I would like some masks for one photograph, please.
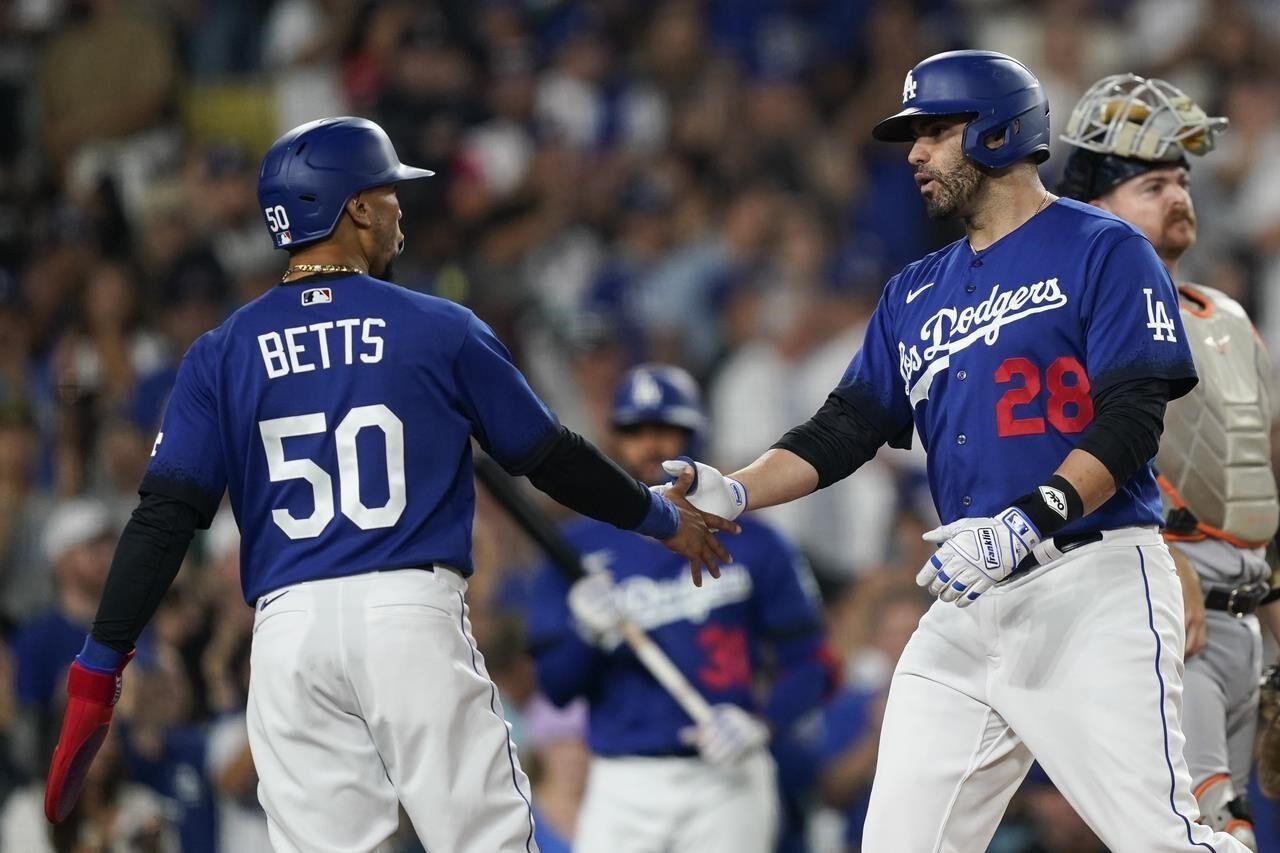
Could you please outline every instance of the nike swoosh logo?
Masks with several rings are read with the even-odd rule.
[[[262,601],[259,607],[259,611],[263,611],[273,603],[288,593],[291,590],[286,590],[281,592],[273,597]]]
[[[905,300],[906,304],[910,304],[916,297],[934,285],[934,282],[930,282],[908,293]]]

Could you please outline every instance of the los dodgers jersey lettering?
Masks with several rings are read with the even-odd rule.
[[[527,471],[557,432],[559,424],[513,365],[509,353],[485,324],[464,307],[364,276],[324,276],[276,287],[197,340],[183,359],[140,491],[183,499],[209,520],[226,490],[240,528],[242,588],[248,603],[271,590],[304,581],[441,562],[469,572],[474,496],[470,441],[472,437],[510,472]]]
[[[1061,198],[988,248],[975,253],[963,239],[906,267],[889,282],[870,321],[863,346],[854,357],[836,390],[897,443],[908,438],[913,424],[927,452],[929,484],[942,522],[993,515],[1052,475],[1093,419],[1092,395],[1117,382],[1146,378],[1170,380],[1175,398],[1195,387],[1196,374],[1180,319],[1174,285],[1149,242],[1134,227],[1094,207]],[[1099,508],[1062,531],[1082,532],[1161,523],[1159,492],[1149,462]]]

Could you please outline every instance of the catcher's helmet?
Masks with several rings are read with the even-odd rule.
[[[684,428],[691,433],[691,443],[695,443],[701,438],[706,426],[706,417],[702,407],[701,394],[696,381],[687,371],[675,366],[651,363],[637,366],[624,375],[615,392],[611,414],[611,422],[614,427],[620,429],[647,424],[660,424]]]
[[[259,200],[275,246],[281,248],[312,242],[327,237],[335,228],[347,201],[361,190],[434,175],[432,171],[403,165],[399,160],[388,136],[379,125],[366,119],[351,117],[338,117],[313,121],[292,129],[273,144],[263,159],[257,187]]]
[[[1059,195],[1089,203],[1129,179],[1161,166],[1179,166],[1190,169],[1186,154],[1202,156],[1214,149],[1217,135],[1228,126],[1227,118],[1211,117],[1178,87],[1157,78],[1146,79],[1132,74],[1116,74],[1101,79],[1088,89],[1074,108],[1061,139],[1073,146],[1058,191]]]
[[[910,124],[916,116],[968,115],[972,118],[964,129],[962,150],[969,159],[986,168],[1002,168],[1028,157],[1040,164],[1049,157],[1049,102],[1037,78],[1019,60],[994,51],[963,50],[940,53],[925,59],[907,73],[902,94],[903,109],[874,126],[873,136],[880,141],[915,141]],[[1004,144],[993,150],[985,144],[991,137],[1003,135]]]

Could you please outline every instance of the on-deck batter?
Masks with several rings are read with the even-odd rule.
[[[762,522],[743,518],[741,535],[734,539],[735,563],[724,568],[719,582],[701,589],[690,586],[677,559],[647,539],[589,520],[574,521],[564,531],[592,572],[569,588],[555,568],[545,567],[535,582],[529,621],[529,637],[542,690],[559,704],[584,695],[590,703],[589,745],[594,755],[574,841],[575,853],[773,853],[779,826],[779,790],[768,746],[772,732],[787,733],[796,721],[820,703],[836,676],[825,641],[815,587],[806,564],[791,545]],[[706,423],[695,380],[678,367],[648,364],[630,370],[617,389],[612,410],[615,456],[637,479],[656,485],[669,481],[663,460],[698,450]],[[618,621],[625,616],[644,630],[714,707],[711,720],[699,728],[618,638]],[[768,693],[758,695],[767,659]]]
[[[1170,405],[1156,465],[1166,506],[1166,541],[1191,573],[1190,593],[1200,600],[1187,602],[1189,630],[1182,721],[1187,740],[1186,757],[1203,822],[1258,849],[1245,791],[1252,764],[1263,654],[1257,612],[1267,617],[1273,630],[1280,624],[1280,605],[1261,606],[1273,595],[1264,547],[1275,534],[1279,507],[1271,463],[1270,437],[1272,413],[1269,358],[1241,305],[1219,290],[1178,281],[1180,314],[1202,381],[1192,393]],[[1060,190],[1064,196],[1095,204],[1142,229],[1176,282],[1179,258],[1195,243],[1197,219],[1189,192],[1189,155],[1207,155],[1227,119],[1211,118],[1180,90],[1165,81],[1121,73],[1095,82],[1076,105],[1062,138],[1074,146]],[[1208,635],[1193,647],[1189,636],[1195,631]],[[1208,631],[1194,623],[1203,618]]]
[[[900,112],[875,127],[878,140],[912,142],[908,158],[930,216],[963,220],[967,237],[907,267],[887,284],[860,350],[823,408],[749,467],[728,477],[701,466],[694,502],[726,511],[791,501],[851,473],[884,443],[907,444],[914,426],[927,450],[930,486],[944,525],[925,537],[941,546],[916,579],[939,596],[908,643],[892,680],[863,840],[867,853],[973,853],[984,849],[1033,758],[1114,853],[1244,852],[1242,843],[1198,823],[1179,722],[1183,633],[1181,592],[1170,555],[1159,534],[1160,498],[1150,461],[1157,448],[1166,402],[1186,394],[1197,381],[1171,281],[1148,241],[1135,228],[1096,208],[1050,195],[1041,184],[1035,166],[1049,155],[1048,103],[1035,76],[1014,58],[986,51],[958,51],[927,58],[906,75]]]
[[[279,851],[366,853],[395,832],[402,803],[426,847],[440,853],[510,853],[536,850],[527,782],[512,748],[497,692],[474,645],[465,604],[474,502],[470,441],[474,438],[503,466],[582,513],[660,538],[699,570],[729,559],[706,525],[729,529],[728,523],[703,517],[682,499],[688,477],[663,498],[620,470],[580,437],[560,425],[526,383],[491,330],[466,308],[377,280],[404,246],[395,183],[432,174],[400,163],[383,129],[361,118],[308,122],[285,135],[265,154],[258,197],[275,245],[291,252],[284,281],[196,341],[183,359],[142,486],[142,501],[122,535],[91,635],[70,670],[68,706],[46,789],[46,815],[61,821],[74,805],[87,768],[104,736],[134,642],[176,573],[195,528],[208,526],[226,490],[241,530],[244,600],[256,606],[248,712],[251,746],[272,845]]]

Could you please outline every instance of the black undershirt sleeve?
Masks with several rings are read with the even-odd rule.
[[[841,480],[874,457],[880,446],[888,440],[854,405],[839,394],[833,392],[814,416],[804,423],[788,431],[773,447],[791,452],[808,462],[819,473],[819,490]]]
[[[201,511],[181,500],[152,493],[143,493],[142,499],[123,531],[116,549],[92,631],[94,639],[121,653],[130,651],[176,576],[196,529],[204,526]]]
[[[650,494],[648,488],[626,472],[580,435],[561,425],[559,432],[541,454],[541,458],[528,470],[523,472],[534,486],[564,506],[579,513],[624,529],[635,529],[645,518],[650,508]]]
[[[1093,394],[1094,418],[1077,445],[1078,449],[1086,451],[1097,458],[1112,475],[1117,487],[1125,483],[1156,455],[1162,433],[1165,410],[1169,400],[1175,396],[1173,383],[1166,379],[1143,378],[1114,383]]]

